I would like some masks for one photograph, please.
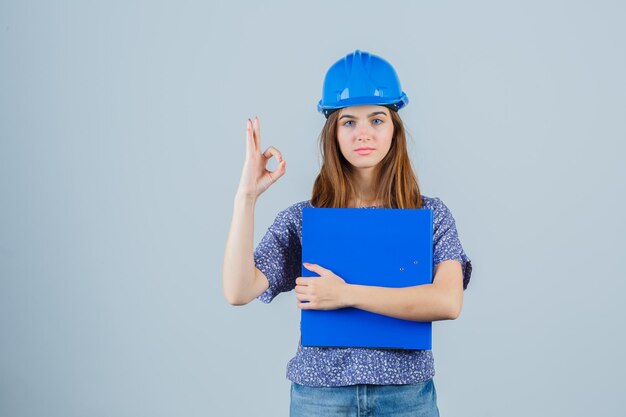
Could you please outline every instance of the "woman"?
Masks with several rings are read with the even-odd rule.
[[[454,320],[460,313],[464,290],[469,282],[472,266],[460,243],[452,214],[439,198],[422,196],[408,156],[403,123],[397,112],[409,102],[390,63],[380,57],[358,50],[337,61],[327,72],[318,109],[328,118],[320,136],[323,165],[314,185],[311,199],[297,203],[280,212],[253,253],[253,218],[256,199],[285,173],[286,163],[279,151],[271,146],[261,153],[259,120],[247,121],[246,160],[235,200],[233,219],[224,257],[223,286],[226,299],[233,305],[244,305],[256,298],[267,304],[279,293],[295,289],[298,309],[331,309],[353,307],[392,317],[418,321]],[[322,265],[304,264],[306,268],[318,274],[317,278],[300,278],[302,213],[304,207],[424,208],[433,209],[433,252],[434,276],[432,284],[401,288],[351,285]],[[289,360],[286,377],[291,381],[291,416],[348,416],[352,415],[399,416],[438,416],[432,351],[428,350],[304,347],[300,344],[295,357]],[[265,168],[270,157],[277,157],[279,167],[272,173]]]

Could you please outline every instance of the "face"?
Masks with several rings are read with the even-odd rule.
[[[358,169],[370,169],[375,167],[387,154],[390,148],[394,131],[393,124],[390,114],[391,110],[384,106],[372,105],[346,107],[338,111],[337,138],[341,152],[348,162]]]

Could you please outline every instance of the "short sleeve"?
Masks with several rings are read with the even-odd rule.
[[[433,263],[435,265],[445,260],[457,260],[462,264],[463,278],[463,288],[466,289],[471,277],[472,267],[471,261],[464,251],[459,238],[454,218],[448,208],[439,198],[435,198],[434,209],[434,224],[433,247]]]
[[[301,272],[301,243],[295,223],[295,214],[288,209],[278,213],[275,219],[254,251],[254,264],[268,278],[269,286],[267,290],[257,297],[262,303],[270,303],[279,293],[292,290],[295,286],[295,281]]]

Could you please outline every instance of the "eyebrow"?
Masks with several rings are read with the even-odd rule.
[[[387,116],[387,114],[383,111],[379,111],[371,113],[367,116],[368,118],[372,116],[381,114]],[[346,115],[342,115],[339,120],[343,119],[344,118],[351,118],[356,119],[356,117],[352,115],[350,115],[344,114]]]

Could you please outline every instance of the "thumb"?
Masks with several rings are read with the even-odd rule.
[[[277,169],[273,172],[278,174],[275,177],[275,179],[277,179],[283,176],[286,171],[286,161],[283,159],[279,164],[277,168]]]
[[[282,160],[274,171],[267,171],[267,175],[268,175],[272,183],[276,182],[279,178],[283,176],[286,171],[286,161]]]
[[[303,265],[308,269],[319,274],[320,275],[325,272],[330,272],[330,271],[317,264],[313,264],[304,262]]]

